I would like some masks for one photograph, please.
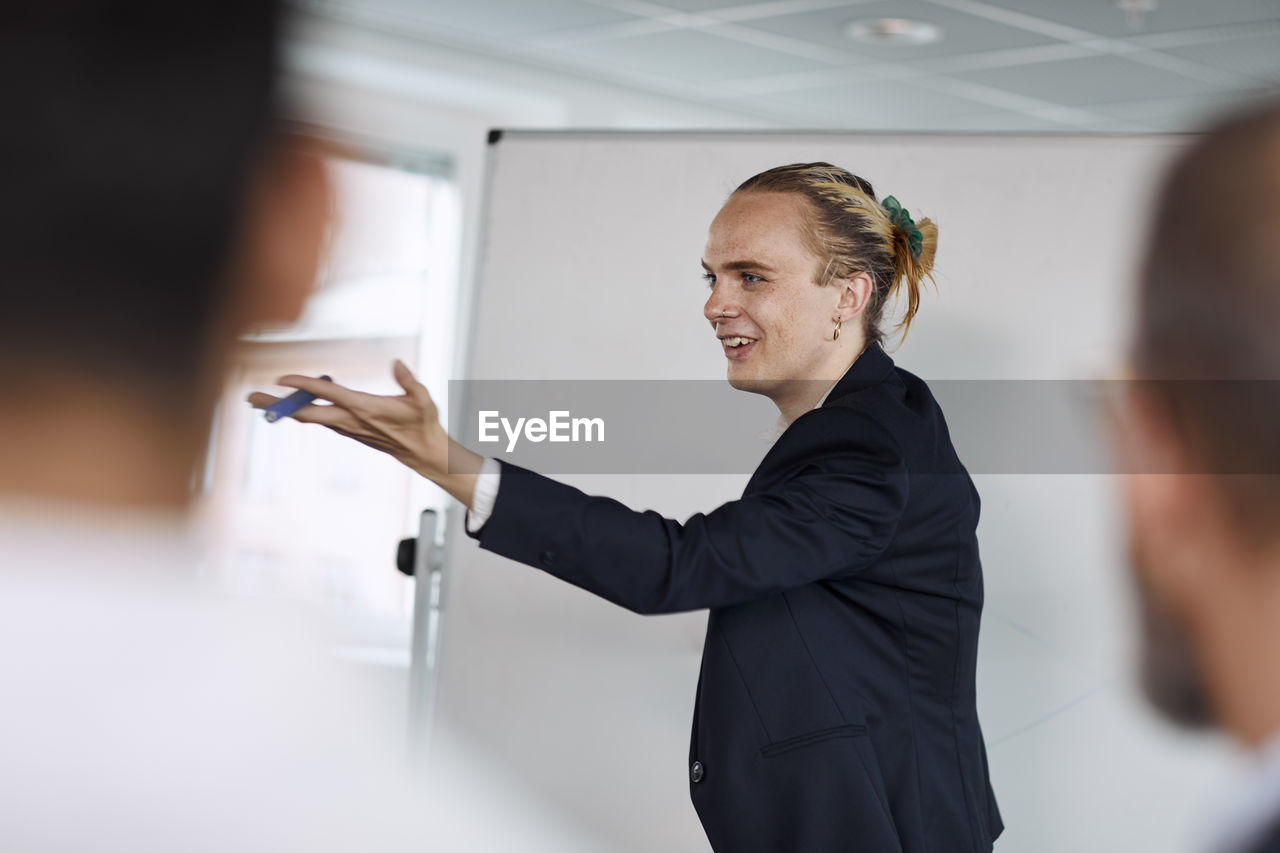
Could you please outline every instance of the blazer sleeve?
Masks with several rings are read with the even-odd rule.
[[[679,523],[652,510],[635,511],[612,499],[595,496],[505,462],[492,514],[480,531],[469,532],[482,548],[543,570],[637,613],[666,613],[726,606],[762,597],[822,579],[855,575],[876,560],[892,539],[907,500],[908,480],[905,457],[892,435],[869,416],[855,409],[828,407],[805,413],[779,439],[762,465],[781,473],[774,485]]]

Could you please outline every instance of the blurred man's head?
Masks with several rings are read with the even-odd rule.
[[[1143,682],[1152,701],[1172,718],[1187,724],[1221,723],[1248,743],[1280,728],[1280,463],[1280,102],[1231,117],[1197,140],[1175,165],[1163,186],[1140,287],[1133,364],[1136,373],[1123,426],[1124,450],[1131,476],[1125,478],[1131,549],[1144,620]]]
[[[17,445],[46,437],[56,416],[64,445],[87,422],[100,418],[123,436],[130,430],[111,416],[132,412],[186,433],[185,447],[157,448],[157,457],[191,455],[193,439],[205,428],[228,350],[239,333],[252,325],[296,319],[313,279],[329,201],[320,159],[281,135],[277,115],[277,61],[281,11],[272,0],[239,0],[199,5],[120,0],[15,0],[0,11],[0,187],[0,399],[0,458],[33,469],[0,489],[22,492],[26,481],[57,460],[29,451],[15,460]]]

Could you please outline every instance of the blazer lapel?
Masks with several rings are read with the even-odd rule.
[[[872,343],[865,349],[837,382],[822,404],[823,409],[837,400],[860,389],[883,381],[892,374],[894,363],[878,343]],[[753,473],[744,490],[744,495],[752,492],[758,488],[758,480],[762,472],[768,469],[770,460],[785,436],[785,431],[783,436],[776,440],[767,452]]]

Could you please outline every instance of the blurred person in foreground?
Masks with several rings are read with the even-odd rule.
[[[234,341],[251,326],[295,320],[312,286],[331,205],[324,164],[316,146],[281,132],[275,102],[280,5],[266,0],[237,0],[198,7],[120,0],[44,0],[4,4],[0,24],[0,471],[0,851],[323,851],[580,849],[562,842],[545,848],[478,815],[479,802],[437,792],[429,797],[406,786],[401,710],[370,706],[354,673],[337,667],[308,620],[262,603],[232,602],[200,588],[198,539],[191,530],[192,488]],[[491,776],[482,784],[510,825],[522,804]],[[448,779],[450,790],[480,785],[474,765]]]
[[[1219,726],[1250,752],[1250,774],[1222,818],[1213,849],[1222,853],[1260,853],[1280,850],[1280,101],[1242,111],[1218,124],[1185,151],[1165,180],[1140,284],[1136,333],[1132,351],[1134,380],[1128,384],[1115,427],[1127,476],[1120,478],[1129,522],[1131,559],[1142,617],[1142,681],[1150,701],[1172,720],[1193,727]]]

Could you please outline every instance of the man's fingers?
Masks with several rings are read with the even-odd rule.
[[[333,405],[320,405],[312,404],[304,407],[289,417],[297,421],[305,423],[314,423],[337,429],[354,433],[360,432],[360,423],[355,416],[341,406]]]
[[[393,375],[397,382],[409,397],[420,403],[425,404],[431,402],[430,394],[425,386],[418,381],[410,369],[400,359],[396,359],[393,364]]]
[[[334,403],[339,406],[350,409],[366,406],[371,401],[379,399],[376,395],[367,394],[350,389],[331,381],[293,374],[279,377],[277,384],[302,390],[312,394],[319,399]]]
[[[393,366],[394,376],[403,390],[403,395],[381,396],[355,391],[327,380],[294,374],[283,376],[277,380],[279,384],[313,395],[317,401],[300,409],[289,417],[298,422],[320,424],[339,434],[386,453],[417,471],[434,470],[442,453],[439,441],[448,439],[438,422],[438,411],[426,388],[403,362],[397,360]],[[248,401],[259,409],[268,407],[282,398],[271,394],[255,392],[248,395]]]
[[[304,407],[289,417],[301,422],[316,423],[334,428],[353,429],[358,423],[357,419],[343,408],[339,406],[312,404]],[[247,398],[249,403],[256,409],[263,409],[277,402],[282,398],[261,392],[253,392]]]

